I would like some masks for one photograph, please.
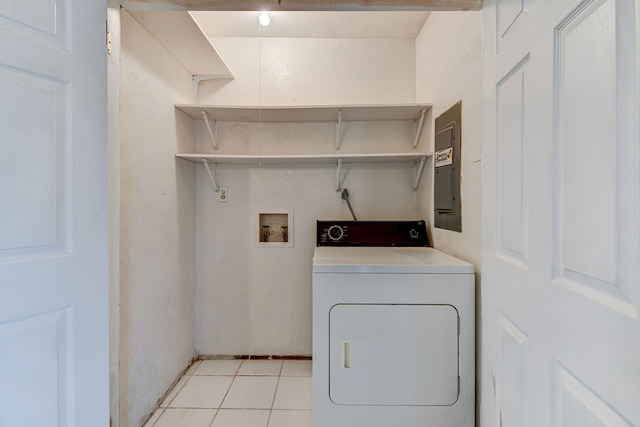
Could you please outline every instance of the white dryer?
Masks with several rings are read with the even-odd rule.
[[[475,423],[474,319],[475,315],[474,271],[472,265],[427,246],[425,221],[366,222],[362,221],[318,221],[316,247],[313,263],[313,427],[473,427]]]

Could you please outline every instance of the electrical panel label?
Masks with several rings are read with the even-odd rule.
[[[453,147],[450,147],[444,150],[438,151],[435,154],[435,168],[454,164],[453,163]]]

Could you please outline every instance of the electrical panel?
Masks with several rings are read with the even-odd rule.
[[[461,215],[460,180],[461,174],[461,101],[435,119],[434,190],[434,227],[462,232]]]

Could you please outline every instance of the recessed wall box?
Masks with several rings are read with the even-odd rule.
[[[257,237],[255,241],[258,247],[293,247],[293,211],[290,209],[261,209],[257,214]]]

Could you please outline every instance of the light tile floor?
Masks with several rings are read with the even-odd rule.
[[[310,360],[205,360],[195,362],[170,392],[144,427],[311,427],[312,389]]]

